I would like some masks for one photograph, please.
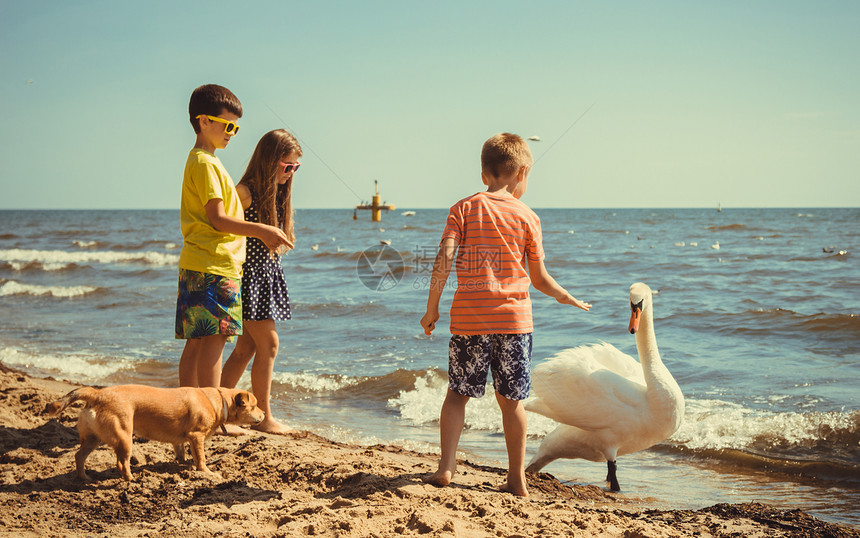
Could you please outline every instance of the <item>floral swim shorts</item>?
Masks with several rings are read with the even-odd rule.
[[[242,334],[242,317],[241,280],[223,276],[188,270],[180,268],[175,327],[175,338],[180,339],[189,339],[221,334],[228,336],[228,341],[232,341],[234,336]]]
[[[518,334],[452,335],[449,344],[449,388],[459,394],[471,397],[480,397],[484,395],[488,371],[492,371],[494,390],[509,400],[524,400],[529,396],[530,384],[530,365],[532,346],[532,333]]]

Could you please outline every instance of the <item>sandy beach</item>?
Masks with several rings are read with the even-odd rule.
[[[112,450],[101,446],[88,459],[89,484],[79,481],[74,474],[74,455],[78,444],[76,424],[80,403],[51,420],[42,414],[45,405],[75,386],[61,381],[34,378],[0,364],[0,535],[29,536],[306,536],[386,536],[417,535],[470,537],[567,536],[671,537],[680,536],[860,536],[857,529],[823,522],[801,511],[783,511],[761,504],[719,504],[695,511],[654,509],[645,502],[593,486],[569,487],[547,473],[529,477],[530,498],[522,500],[495,489],[503,480],[504,470],[461,461],[453,486],[438,489],[421,481],[436,465],[436,455],[408,451],[394,445],[358,446],[334,442],[314,435],[283,437],[259,434],[237,437],[214,436],[207,443],[207,458],[216,476],[198,473],[174,461],[170,445],[134,439],[138,463],[133,465],[134,483],[120,480]]]

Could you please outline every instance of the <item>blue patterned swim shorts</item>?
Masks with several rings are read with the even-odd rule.
[[[229,277],[193,271],[180,268],[175,328],[175,338],[180,339],[188,339],[220,334],[226,335],[231,342],[236,335],[242,335],[242,314],[241,281]]]
[[[529,396],[530,384],[530,365],[532,346],[532,333],[518,334],[452,335],[449,344],[449,389],[461,395],[478,398],[484,395],[488,371],[492,371],[494,390],[509,400],[524,400]]]

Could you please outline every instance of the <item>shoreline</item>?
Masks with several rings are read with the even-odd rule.
[[[860,529],[821,521],[799,510],[780,510],[758,503],[720,504],[697,510],[659,510],[640,499],[609,493],[596,486],[568,486],[548,474],[529,475],[530,498],[521,499],[496,489],[504,480],[505,470],[461,460],[453,484],[442,489],[422,483],[421,479],[435,469],[438,456],[384,444],[365,446],[335,442],[313,434],[301,438],[255,434],[239,437],[214,436],[206,442],[207,460],[220,477],[204,475],[174,461],[171,445],[135,439],[135,452],[141,461],[131,467],[136,480],[128,484],[120,479],[112,450],[103,446],[92,453],[87,464],[93,482],[83,483],[74,475],[74,454],[78,447],[76,424],[80,403],[51,420],[41,414],[45,405],[78,385],[33,377],[0,364],[0,535],[33,536],[58,535],[74,537],[109,534],[115,537],[172,534],[188,536],[391,536],[424,534],[432,536],[626,536],[659,537],[692,536],[811,536],[860,537]]]

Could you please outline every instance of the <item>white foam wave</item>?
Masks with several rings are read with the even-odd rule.
[[[848,413],[779,413],[749,409],[741,405],[719,400],[701,400],[687,399],[685,420],[670,441],[692,449],[741,449],[759,447],[764,443],[784,446],[811,443],[821,438],[821,431],[854,428],[854,418]],[[398,410],[401,418],[405,423],[416,426],[436,423],[447,389],[447,380],[429,372],[423,377],[417,378],[412,389],[402,391],[388,402],[388,407]],[[484,397],[470,400],[466,408],[466,427],[493,432],[503,432],[501,415],[494,397],[492,386],[488,384]],[[558,423],[542,415],[528,413],[528,433],[532,436],[542,437],[557,427]]]
[[[447,380],[429,371],[424,377],[417,378],[412,389],[402,391],[388,401],[388,407],[399,410],[400,417],[404,422],[415,426],[429,424],[438,420],[441,406],[447,392]],[[494,432],[503,432],[501,413],[496,402],[492,385],[487,385],[483,398],[472,398],[466,406],[465,426],[472,429]],[[528,435],[542,436],[551,431],[558,425],[554,420],[529,412],[528,417]]]
[[[764,443],[784,445],[797,445],[814,442],[820,439],[822,430],[841,429],[849,429],[853,427],[854,421],[850,414],[835,412],[803,413],[781,413],[750,409],[738,404],[719,400],[702,400],[686,399],[686,417],[678,431],[670,439],[692,449],[745,449]]]
[[[24,284],[11,280],[0,286],[0,296],[23,295],[30,295],[34,296],[49,295],[56,297],[69,298],[83,296],[96,291],[97,287],[85,286],[73,286],[69,287],[53,286],[45,286],[28,284]]]
[[[444,400],[447,388],[447,381],[441,380],[438,376],[434,376],[429,373],[423,377],[417,378],[412,389],[400,391],[397,397],[389,399],[387,404],[389,408],[399,409],[400,417],[406,422],[412,425],[419,425],[431,423],[439,418],[439,409],[442,401]]]
[[[26,270],[29,266],[36,265],[41,266],[41,269],[48,272],[55,271],[59,271],[66,268],[71,264],[63,263],[44,263],[38,264],[19,262],[9,262],[8,266],[9,265],[13,271],[20,272]]]
[[[125,359],[112,358],[108,359],[92,355],[59,355],[33,354],[13,348],[1,348],[0,353],[0,360],[7,365],[27,371],[35,369],[58,378],[66,379],[73,382],[86,383],[96,383],[119,371],[133,367],[133,362]]]
[[[331,392],[339,390],[345,387],[357,384],[360,379],[339,375],[326,375],[326,376],[309,373],[292,373],[286,372],[273,375],[273,380],[279,383],[290,386],[294,389],[298,389],[310,392]]]
[[[321,426],[318,424],[294,424],[295,427],[312,431],[318,435],[330,440],[343,443],[362,446],[371,446],[379,444],[386,445],[393,445],[411,451],[425,453],[432,453],[437,454],[440,452],[438,445],[406,438],[383,438],[373,435],[365,434],[351,429],[347,429],[334,425]]]
[[[85,251],[71,252],[55,250],[41,250],[9,249],[0,251],[0,260],[19,265],[36,263],[41,264],[45,270],[54,270],[61,269],[71,264],[79,264],[98,263],[102,264],[121,263],[142,263],[147,265],[160,266],[176,265],[179,259],[178,255],[151,251],[133,252],[103,251]]]

